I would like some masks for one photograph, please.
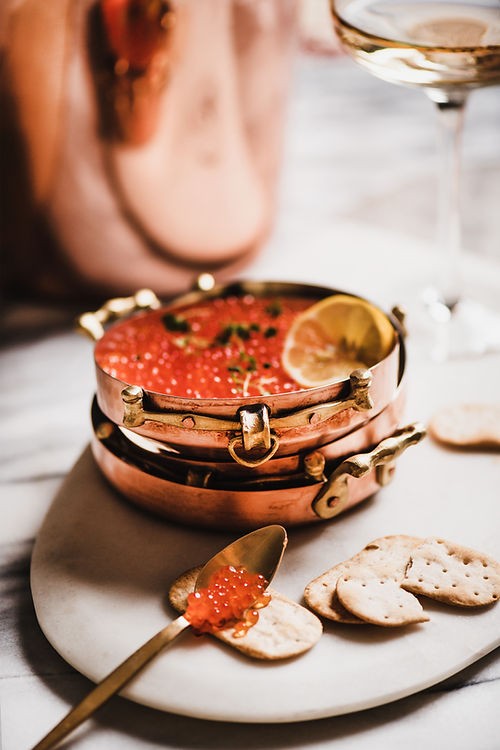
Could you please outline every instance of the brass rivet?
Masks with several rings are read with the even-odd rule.
[[[313,479],[319,480],[323,478],[323,474],[325,466],[325,458],[323,454],[318,451],[314,451],[304,457],[304,469],[307,476]]]
[[[138,386],[131,385],[123,389],[121,393],[122,399],[125,403],[131,404],[135,403],[141,399],[143,393],[142,389]]]
[[[369,369],[355,369],[350,375],[350,379],[352,386],[363,387],[370,387],[372,379],[372,374]]]
[[[109,438],[112,434],[114,429],[114,425],[110,422],[103,422],[98,425],[96,429],[96,435],[99,440],[104,440]]]
[[[193,428],[195,425],[195,421],[193,417],[191,416],[187,416],[182,419],[182,425],[186,428]]]

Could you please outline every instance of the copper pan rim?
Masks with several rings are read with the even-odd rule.
[[[304,451],[284,456],[278,456],[257,467],[247,467],[230,460],[211,460],[208,456],[194,458],[176,450],[165,449],[164,443],[139,436],[108,421],[94,398],[91,413],[92,422],[95,439],[105,443],[108,450],[125,460],[138,461],[144,466],[170,470],[186,476],[189,471],[192,475],[208,475],[229,478],[234,481],[262,479],[267,476],[281,476],[301,472],[305,456],[311,455],[311,451]],[[366,449],[393,432],[397,427],[402,419],[406,398],[406,387],[401,383],[392,402],[378,414],[340,437],[311,450],[321,455],[329,462],[340,459],[350,454]]]
[[[306,448],[324,445],[369,421],[380,412],[393,400],[404,376],[406,356],[403,333],[398,320],[392,315],[382,311],[394,329],[394,342],[389,354],[369,369],[371,407],[351,407],[358,397],[352,380],[338,381],[329,385],[268,396],[224,399],[193,399],[157,393],[114,378],[96,363],[97,399],[100,408],[111,422],[132,430],[140,435],[164,442],[194,458],[208,457],[215,459],[227,457],[228,443],[238,431],[238,422],[242,409],[264,405],[269,412],[272,430],[278,444],[276,456],[292,455]],[[271,282],[247,282],[243,281],[203,291],[191,292],[164,306],[165,310],[174,310],[179,306],[229,294],[262,294],[306,296],[314,301],[336,293],[347,294],[351,293],[326,287],[295,283]],[[129,406],[130,392],[138,392],[139,406]],[[299,424],[297,414],[302,415],[303,422]],[[333,404],[333,411],[328,410]]]
[[[395,329],[395,337],[393,346],[387,357],[391,356],[398,347],[403,337],[400,323],[395,316],[383,310],[379,305],[364,297],[345,290],[298,282],[262,281],[247,281],[244,280],[223,285],[218,285],[207,291],[194,290],[178,297],[162,306],[162,310],[171,311],[183,306],[223,296],[250,294],[254,296],[273,295],[310,297],[312,303],[325,297],[337,294],[347,295],[367,302],[386,316]],[[222,398],[200,398],[194,399],[186,397],[166,394],[144,388],[144,392],[150,401],[156,403],[164,402],[167,409],[169,405],[184,411],[196,410],[210,412],[214,408],[236,412],[239,408],[262,401],[262,397],[258,396]],[[278,404],[287,401],[289,397],[308,396],[318,403],[341,396],[348,383],[348,379],[336,381],[330,384],[290,392],[275,394],[266,398],[277,402],[276,412],[280,411]],[[117,383],[114,392],[135,384],[114,377],[102,369],[95,360],[95,366],[99,379],[104,382]],[[369,368],[376,375],[381,371],[384,359]]]

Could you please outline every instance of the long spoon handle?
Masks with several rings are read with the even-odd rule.
[[[124,661],[106,677],[44,737],[41,741],[34,746],[33,750],[48,750],[53,747],[95,712],[102,705],[125,685],[170,642],[180,635],[190,624],[184,617],[180,616],[160,631]]]

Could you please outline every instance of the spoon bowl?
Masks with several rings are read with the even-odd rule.
[[[195,586],[196,590],[208,587],[211,577],[222,567],[229,565],[236,567],[243,567],[249,573],[261,574],[269,585],[281,562],[287,542],[287,535],[285,529],[280,525],[275,524],[266,526],[249,533],[236,540],[220,551],[208,561],[199,573]]]
[[[56,745],[123,687],[168,644],[190,627],[189,621],[181,615],[160,631],[112,671],[35,746],[32,750],[48,750]],[[270,525],[256,530],[234,541],[214,555],[205,565],[199,573],[195,586],[196,590],[209,587],[211,577],[220,569],[228,565],[244,569],[249,573],[261,574],[269,585],[281,562],[287,542],[287,533],[281,525]]]

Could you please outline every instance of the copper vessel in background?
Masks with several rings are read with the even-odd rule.
[[[10,287],[33,285],[46,295],[69,296],[77,289],[98,294],[129,294],[143,286],[152,286],[164,297],[189,289],[200,270],[215,269],[227,278],[259,248],[272,223],[296,23],[296,0],[19,0],[5,0],[0,11],[2,130],[2,174],[10,186],[2,214],[6,277]]]

